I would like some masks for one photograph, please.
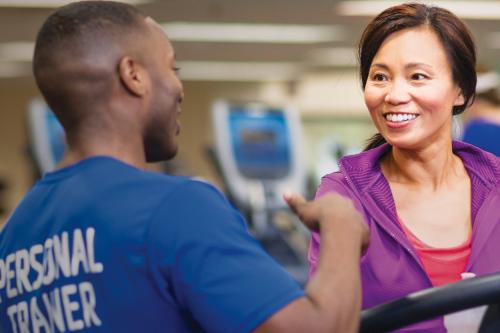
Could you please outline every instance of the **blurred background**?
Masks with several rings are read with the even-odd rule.
[[[122,1],[135,4],[145,13],[157,20],[165,29],[175,48],[185,91],[179,154],[174,160],[151,168],[171,173],[199,177],[213,183],[238,201],[238,193],[232,193],[228,185],[233,180],[224,158],[233,158],[233,168],[241,156],[225,156],[218,147],[225,138],[217,139],[217,131],[224,132],[225,120],[214,116],[215,109],[225,109],[226,115],[234,110],[262,117],[268,110],[275,115],[285,111],[293,118],[274,118],[274,127],[265,125],[258,136],[244,132],[242,144],[254,144],[251,148],[262,152],[265,144],[274,143],[281,126],[287,131],[277,149],[290,150],[290,154],[279,162],[301,165],[298,169],[292,165],[271,176],[268,172],[262,179],[277,179],[295,170],[299,178],[297,188],[311,198],[321,176],[336,169],[336,161],[342,155],[359,151],[375,130],[364,106],[356,66],[356,48],[361,32],[369,20],[383,9],[401,2],[387,1],[284,0],[143,0],[139,1]],[[37,139],[29,113],[43,105],[31,74],[31,60],[36,33],[45,18],[57,7],[71,1],[55,0],[0,0],[0,226],[21,197],[40,175],[40,161],[35,152]],[[432,1],[432,3],[449,9],[465,20],[474,33],[478,47],[479,63],[493,72],[500,70],[500,1]],[[258,216],[259,195],[248,195],[252,203],[246,208]],[[274,191],[264,182],[254,191]],[[258,178],[253,169],[250,173],[240,172],[240,177]],[[228,151],[234,155],[237,148],[234,144]],[[254,131],[262,125],[251,125]],[[236,133],[229,133],[226,140]]]

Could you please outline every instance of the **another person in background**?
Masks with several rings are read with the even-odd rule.
[[[463,134],[463,141],[467,142],[500,157],[500,98],[499,94],[500,84],[500,75],[495,72],[478,72],[478,81],[476,89],[476,97],[473,104],[468,108]]]
[[[316,276],[303,291],[291,277],[268,256],[248,232],[243,218],[214,187],[188,178],[163,175],[145,171],[145,162],[169,159],[176,155],[180,107],[184,89],[178,77],[173,47],[159,25],[130,5],[106,1],[75,2],[58,10],[47,19],[37,37],[33,62],[34,74],[39,89],[65,129],[68,141],[67,154],[58,170],[46,174],[26,195],[0,233],[0,332],[201,332],[356,332],[359,320],[360,300],[359,261],[362,246],[367,244],[367,228],[348,200],[335,195],[308,204],[298,197],[288,197],[289,204],[310,227],[319,221],[325,249]]]
[[[367,308],[401,297],[416,291],[460,280],[464,271],[479,275],[500,271],[500,159],[471,145],[452,140],[452,116],[464,111],[474,98],[476,80],[475,65],[476,59],[474,43],[467,27],[452,13],[442,8],[416,3],[409,3],[388,8],[372,20],[363,33],[359,47],[360,72],[365,102],[373,121],[379,132],[372,140],[367,150],[359,154],[341,158],[340,171],[324,176],[317,193],[317,197],[333,192],[352,199],[371,231],[371,243],[361,262],[362,286],[362,307]],[[413,325],[403,332],[446,332],[441,318]],[[317,268],[320,238],[316,232],[312,237],[309,256],[312,275]]]

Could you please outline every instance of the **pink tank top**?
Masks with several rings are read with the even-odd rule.
[[[471,239],[472,233],[469,233],[469,236],[464,243],[455,247],[447,248],[436,248],[428,245],[423,242],[417,237],[400,221],[399,221],[405,233],[417,252],[421,260],[425,270],[431,281],[434,286],[438,286],[462,280],[461,273],[465,272],[465,269],[470,257],[471,249]]]

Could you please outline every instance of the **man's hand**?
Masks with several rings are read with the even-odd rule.
[[[343,230],[348,229],[356,234],[360,233],[362,242],[361,247],[366,250],[369,242],[369,232],[361,214],[353,206],[352,201],[337,194],[333,193],[329,193],[321,197],[312,201],[307,201],[302,197],[298,195],[285,194],[283,197],[292,210],[308,228],[314,231],[328,229],[336,229],[340,228]]]
[[[260,325],[255,331],[256,333],[297,332],[353,333],[358,331],[361,302],[361,289],[359,261],[363,249],[368,245],[369,233],[361,215],[354,207],[351,201],[337,194],[328,194],[313,201],[308,202],[298,195],[285,195],[284,199],[305,225],[311,229],[321,231],[321,249],[318,267],[316,273],[307,284],[305,296],[294,301],[280,310]]]

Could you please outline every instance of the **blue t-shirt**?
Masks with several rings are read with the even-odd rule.
[[[202,182],[143,171],[108,157],[93,157],[47,175],[34,186],[16,209],[0,234],[0,332],[68,332],[81,330],[88,332],[249,332],[281,308],[304,294],[298,284],[266,254],[256,240],[248,233],[243,218],[214,187]]]
[[[496,156],[500,156],[500,124],[494,123],[487,120],[481,119],[475,119],[467,123],[464,129],[463,137],[463,141],[464,141],[480,148],[496,155]]]

